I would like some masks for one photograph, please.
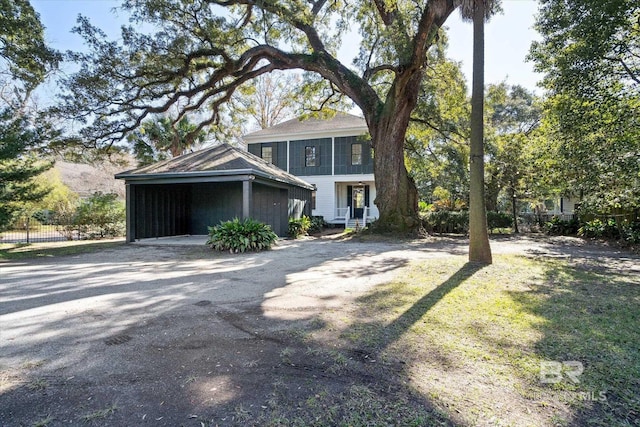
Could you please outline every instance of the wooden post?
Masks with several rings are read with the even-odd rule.
[[[253,199],[252,190],[252,183],[255,177],[251,175],[247,179],[242,182],[242,192],[243,190],[242,198],[243,202],[242,203],[242,214],[244,220],[250,217],[252,212],[252,197]]]

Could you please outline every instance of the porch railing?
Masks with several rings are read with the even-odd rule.
[[[336,208],[336,219],[340,219],[345,217],[345,216],[349,214],[350,208],[348,207],[344,207],[346,208]]]

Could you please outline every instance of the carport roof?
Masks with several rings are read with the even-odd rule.
[[[274,181],[293,185],[309,189],[314,189],[312,185],[262,159],[248,152],[224,143],[210,148],[179,156],[174,158],[120,173],[115,175],[115,179],[124,179],[129,181],[168,180],[179,182],[184,179],[208,178],[209,182],[213,178],[219,177],[227,181],[229,177],[236,176],[240,177],[252,175]]]

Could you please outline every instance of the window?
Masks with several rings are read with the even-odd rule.
[[[362,144],[358,143],[354,144],[351,144],[351,165],[362,165]]]
[[[311,210],[316,209],[316,196],[317,190],[316,192],[315,190],[311,192]]]
[[[262,159],[263,159],[269,163],[273,163],[273,151],[271,146],[262,146],[261,151],[261,155]]]
[[[317,158],[316,153],[316,147],[314,146],[306,146],[305,149],[305,167],[313,167],[318,166]]]

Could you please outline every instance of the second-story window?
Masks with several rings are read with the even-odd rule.
[[[261,157],[266,161],[273,164],[273,151],[271,146],[262,146],[261,151]]]
[[[362,165],[362,144],[358,143],[354,144],[351,144],[351,165]]]
[[[314,167],[318,165],[317,160],[316,146],[306,146],[305,149],[305,167]]]

